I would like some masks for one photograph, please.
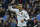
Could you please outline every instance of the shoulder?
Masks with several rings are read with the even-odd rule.
[[[28,14],[27,11],[23,10],[21,11],[25,14]]]

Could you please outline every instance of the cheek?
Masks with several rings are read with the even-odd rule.
[[[17,6],[20,7],[22,6]]]

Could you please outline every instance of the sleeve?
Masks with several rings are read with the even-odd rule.
[[[33,26],[36,27],[37,27],[37,25]]]
[[[25,20],[29,20],[30,18],[27,12],[25,14]]]
[[[15,9],[11,7],[13,6],[9,6],[8,8],[10,11],[17,12],[19,11],[19,9]]]

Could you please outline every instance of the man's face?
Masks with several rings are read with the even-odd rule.
[[[16,20],[14,19],[11,21],[14,22]]]
[[[37,17],[34,18],[37,19]]]
[[[31,5],[34,6],[34,4]]]
[[[13,18],[13,15],[10,17]]]
[[[1,24],[1,20],[0,22]]]
[[[7,15],[7,12],[5,12],[5,15]]]
[[[10,14],[13,15],[13,13]]]
[[[8,14],[8,19],[10,17]]]
[[[40,3],[39,1],[39,5],[40,7]]]
[[[5,8],[4,8],[1,10],[5,11]]]
[[[35,13],[31,12],[32,15]]]
[[[37,2],[36,4],[35,2],[35,6],[38,6]]]
[[[32,1],[28,2],[31,3],[32,3]]]
[[[37,8],[40,9],[40,7]]]
[[[31,9],[28,9],[28,12],[31,12]]]
[[[1,12],[1,8],[0,10]]]
[[[39,24],[40,26],[40,23]]]
[[[22,5],[22,4],[18,4],[18,7],[21,11]]]

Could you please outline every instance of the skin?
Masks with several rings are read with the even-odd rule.
[[[19,11],[22,11],[22,4],[18,4]]]
[[[22,4],[18,4],[19,11],[22,11]],[[25,20],[21,20],[22,24],[24,21]]]
[[[40,26],[40,23],[39,24]]]

